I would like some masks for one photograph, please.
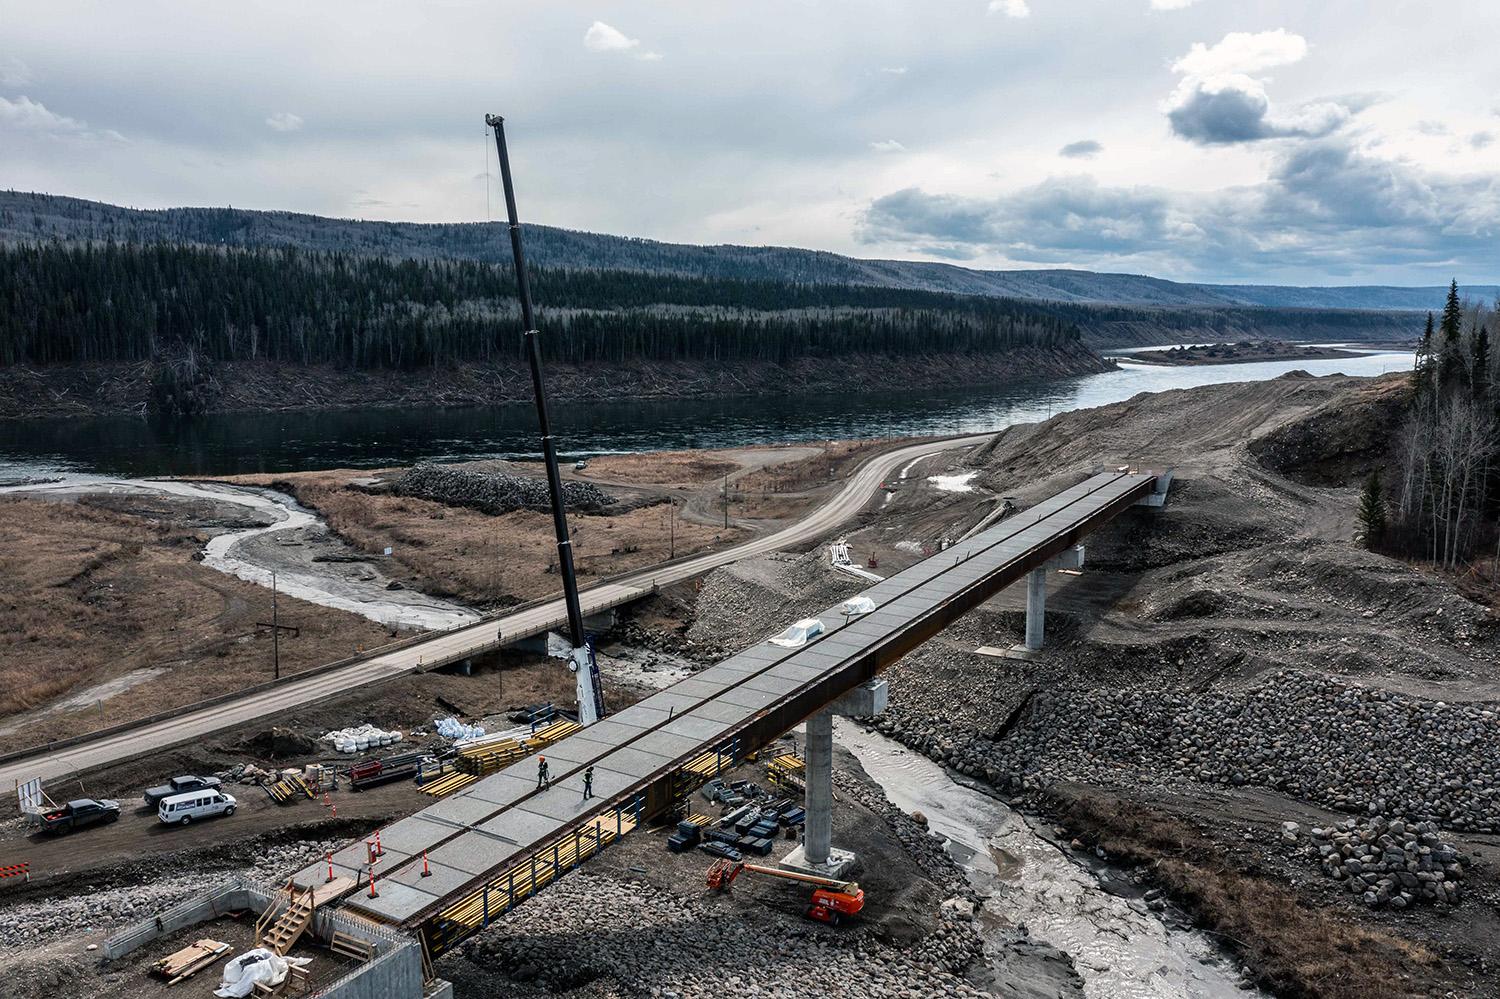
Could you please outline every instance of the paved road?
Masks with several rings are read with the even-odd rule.
[[[377,682],[485,652],[520,636],[536,634],[566,621],[561,597],[511,614],[438,634],[396,650],[375,654],[356,663],[221,704],[190,711],[173,718],[46,753],[15,760],[0,767],[0,788],[11,788],[15,781],[39,777],[46,781],[187,742],[221,730]],[[612,608],[650,592],[653,586],[664,586],[694,577],[734,561],[822,537],[858,513],[892,473],[923,457],[982,442],[991,435],[976,436],[912,445],[879,455],[862,464],[839,492],[805,518],[774,533],[725,549],[640,571],[582,591],[581,604],[586,615]],[[497,632],[506,639],[497,643]]]

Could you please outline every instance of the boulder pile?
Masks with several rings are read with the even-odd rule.
[[[1311,834],[1326,873],[1342,881],[1367,906],[1403,909],[1417,902],[1456,904],[1458,900],[1467,859],[1454,846],[1439,839],[1437,826],[1430,822],[1408,823],[1402,820],[1387,821],[1379,817],[1363,822],[1351,818],[1329,828],[1313,828]]]
[[[491,515],[519,509],[548,509],[550,502],[548,486],[544,479],[497,471],[488,472],[429,463],[414,466],[395,481],[393,489],[398,494],[456,506],[475,508]],[[569,480],[563,482],[564,499],[569,510],[598,511],[615,504],[616,498],[590,483]]]
[[[1262,786],[1345,812],[1431,822],[1446,828],[1487,834],[1500,829],[1500,713],[1484,705],[1450,704],[1289,670],[1270,674],[1252,687],[1193,692],[1167,689],[1054,689],[1037,693],[1015,726],[999,742],[947,724],[940,707],[900,704],[875,723],[879,730],[966,774],[1014,792],[1040,789],[1059,779],[1143,779],[1149,782],[1188,780],[1206,784]]]

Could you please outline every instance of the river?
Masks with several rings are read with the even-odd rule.
[[[908,813],[922,811],[931,830],[945,839],[947,852],[964,870],[974,890],[984,898],[980,926],[1025,925],[1032,937],[1071,956],[1089,999],[1223,999],[1264,994],[1241,987],[1240,974],[1206,935],[1190,929],[1171,927],[1141,902],[1104,891],[1097,876],[1036,832],[1026,818],[989,795],[954,782],[941,766],[889,739],[836,718],[836,741],[850,751],[895,806]]]
[[[1047,418],[1056,413],[1121,401],[1136,394],[1215,383],[1269,379],[1298,368],[1316,374],[1374,375],[1411,368],[1411,353],[1373,350],[1358,357],[1202,366],[1164,366],[1133,363],[1123,351],[1118,370],[1071,378],[1018,380],[1001,385],[958,389],[693,400],[656,400],[558,404],[553,407],[554,432],[567,456],[676,449],[711,448],[822,439],[871,438],[979,432]],[[177,422],[128,417],[0,421],[0,479],[74,472],[129,477],[164,475],[213,475],[342,467],[367,468],[479,458],[535,458],[538,446],[534,413],[528,405],[500,407],[221,414]]]

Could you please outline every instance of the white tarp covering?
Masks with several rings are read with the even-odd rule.
[[[478,739],[486,735],[486,730],[480,725],[468,725],[452,717],[435,720],[435,730],[441,737],[454,741]]]
[[[876,608],[872,599],[864,596],[858,596],[845,601],[841,606],[841,613],[848,617],[858,616],[870,613]]]
[[[372,725],[366,724],[360,726],[327,732],[321,737],[323,741],[332,743],[338,752],[350,754],[390,745],[402,741],[402,732],[393,730],[384,730]]]
[[[790,648],[801,647],[813,638],[823,633],[825,628],[821,620],[814,618],[809,618],[798,621],[770,640],[774,644]]]
[[[257,982],[273,988],[285,981],[291,966],[301,967],[311,963],[311,958],[283,958],[270,949],[255,948],[232,959],[225,965],[220,986],[213,994],[224,999],[242,999],[251,995]]]

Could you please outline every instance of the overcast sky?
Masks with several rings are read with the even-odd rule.
[[[1315,284],[1497,282],[1500,268],[1500,4],[1475,0],[868,0],[440,2],[23,2],[0,0],[0,185],[141,206],[224,205],[419,222],[486,219],[486,111],[505,114],[525,219],[581,229],[696,243],[791,244],[865,256],[945,260],[980,267],[1084,267],[1183,279]]]

